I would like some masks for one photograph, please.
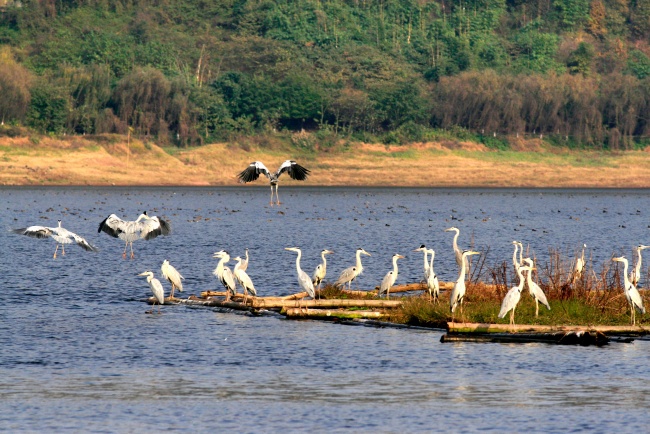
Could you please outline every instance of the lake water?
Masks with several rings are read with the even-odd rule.
[[[298,291],[295,274],[295,254],[282,249],[293,245],[303,248],[302,267],[310,273],[319,261],[319,251],[326,248],[336,251],[327,258],[330,278],[353,263],[355,248],[362,247],[373,255],[363,258],[364,272],[357,285],[366,290],[379,284],[395,253],[403,253],[398,284],[420,280],[422,255],[411,251],[423,242],[437,250],[435,268],[442,280],[453,280],[457,273],[451,248],[452,234],[443,230],[451,225],[461,228],[459,245],[486,252],[488,266],[511,260],[513,239],[521,240],[543,263],[550,248],[572,255],[585,243],[592,266],[600,268],[613,254],[631,256],[633,246],[650,243],[649,190],[518,190],[303,188],[280,187],[283,206],[268,207],[269,187],[213,188],[0,188],[0,234],[2,278],[0,313],[0,430],[8,432],[152,432],[158,430],[186,432],[474,432],[646,432],[650,417],[650,342],[643,340],[600,348],[505,344],[440,343],[441,331],[358,327],[311,321],[289,321],[273,316],[258,317],[183,306],[163,306],[161,315],[145,315],[148,306],[141,301],[151,294],[145,279],[136,274],[152,269],[159,278],[160,263],[167,258],[186,278],[184,296],[220,287],[212,272],[217,263],[211,254],[225,248],[233,257],[250,248],[249,273],[261,295],[282,295]],[[134,243],[135,260],[122,260],[123,242],[96,231],[99,223],[111,213],[133,220],[144,210],[171,222],[172,235]],[[33,225],[56,226],[57,220],[101,249],[96,255],[69,244],[65,255],[52,260],[55,242],[10,234],[9,229]]]

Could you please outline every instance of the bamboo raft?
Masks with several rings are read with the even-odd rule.
[[[214,291],[203,291],[199,297],[193,295],[185,299],[167,298],[164,304],[180,304],[194,306],[214,307],[232,311],[240,311],[255,315],[270,313],[292,319],[310,319],[336,321],[346,324],[364,325],[378,327],[414,328],[411,326],[380,321],[389,318],[390,310],[402,307],[404,296],[397,299],[322,299],[317,291],[317,299],[303,300],[309,295],[305,292],[279,297],[248,297],[245,302],[242,294],[238,294],[226,301],[226,292]],[[436,328],[447,331],[439,340],[444,343],[453,342],[544,343],[564,345],[605,345],[611,342],[631,342],[633,337],[643,336],[650,333],[650,329],[639,326],[570,326],[519,325],[447,322]],[[390,293],[402,293],[414,291],[426,291],[426,287],[419,283],[395,286],[391,289]],[[377,289],[368,291],[341,291],[352,296],[376,296]],[[451,290],[453,283],[441,283],[441,290]],[[153,305],[154,299],[149,298],[148,303]],[[414,327],[420,329],[436,329],[432,328]]]

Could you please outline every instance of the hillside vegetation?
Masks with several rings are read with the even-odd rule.
[[[448,140],[479,141],[489,148],[507,149],[515,138],[535,136],[556,144],[604,149],[629,149],[647,146],[650,133],[650,0],[467,0],[463,1],[385,0],[221,0],[0,0],[0,116],[3,123],[50,134],[131,134],[163,145],[188,146],[225,141],[262,147],[270,145],[269,136],[283,134],[300,150],[319,151],[360,142],[393,144]],[[22,128],[8,129],[3,134],[19,134]]]

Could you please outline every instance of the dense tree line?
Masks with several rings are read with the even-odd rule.
[[[4,2],[0,9],[0,116],[3,123],[22,124],[42,132],[78,134],[125,133],[131,128],[135,134],[181,146],[279,130],[299,131],[303,129],[359,139],[392,142],[426,139],[434,129],[467,130],[484,135],[549,134],[568,143],[617,149],[648,143],[650,102],[650,0],[438,0],[229,0],[225,1],[117,0],[25,0]]]

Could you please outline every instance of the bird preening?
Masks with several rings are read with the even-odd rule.
[[[169,235],[171,231],[170,226],[168,222],[156,216],[148,216],[146,210],[134,221],[126,221],[121,219],[114,214],[110,215],[99,224],[98,233],[103,231],[111,236],[125,241],[125,247],[123,253],[123,258],[126,258],[126,251],[128,246],[131,245],[131,259],[134,259],[133,242],[139,239],[150,240],[155,238],[160,235]]]
[[[311,171],[300,165],[296,161],[290,160],[285,160],[280,166],[276,172],[270,172],[262,162],[258,161],[253,162],[244,170],[237,175],[240,183],[246,183],[254,181],[258,179],[260,174],[264,174],[268,179],[270,183],[271,191],[270,205],[273,205],[274,186],[277,205],[281,205],[278,194],[278,183],[279,177],[286,172],[292,179],[302,181],[306,180]]]
[[[164,290],[162,285],[160,281],[154,277],[154,273],[151,271],[146,271],[138,275],[140,276],[146,276],[146,279],[154,296],[154,301],[151,310],[146,313],[153,313],[153,309],[157,301],[159,307],[158,311],[159,315],[161,311],[161,305],[164,304]]]
[[[57,243],[53,258],[56,259],[58,250],[60,244],[62,251],[62,255],[65,255],[65,245],[74,242],[86,251],[98,252],[97,248],[89,243],[82,237],[62,227],[62,221],[58,220],[58,227],[31,226],[26,228],[15,229],[11,231],[14,233],[24,235],[35,238],[47,238],[51,237]]]

